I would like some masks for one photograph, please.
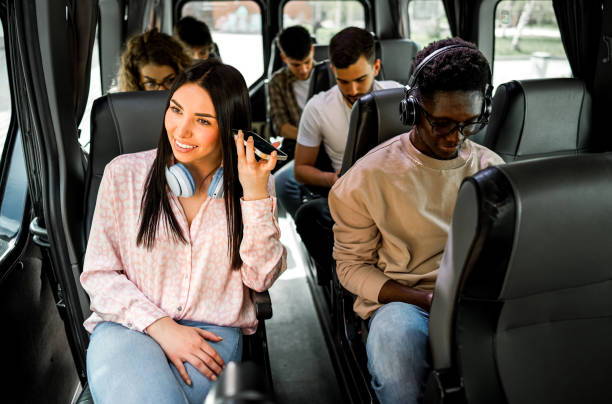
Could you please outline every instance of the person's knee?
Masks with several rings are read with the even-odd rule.
[[[426,316],[415,306],[403,303],[395,302],[381,307],[382,312],[376,313],[371,323],[366,345],[369,359],[371,357],[372,366],[387,369],[395,364],[418,363],[423,362],[427,356],[428,337]]]

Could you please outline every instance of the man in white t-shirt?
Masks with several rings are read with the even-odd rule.
[[[290,166],[284,167],[276,176],[276,184],[277,196],[288,212],[294,216],[298,232],[316,263],[320,275],[324,276],[331,261],[331,253],[333,244],[332,221],[327,202],[326,193],[337,180],[342,161],[348,133],[351,109],[354,102],[371,91],[402,86],[395,81],[375,81],[380,69],[380,60],[376,59],[374,38],[368,31],[355,27],[348,27],[336,34],[330,41],[329,50],[332,70],[336,78],[336,85],[329,90],[313,96],[307,103],[300,120],[295,152],[294,177],[289,174]],[[303,186],[316,187],[323,196],[302,204]],[[322,149],[329,158],[330,164],[327,170],[319,165]]]
[[[330,42],[329,49],[332,70],[335,75],[337,84],[329,90],[313,96],[306,105],[300,118],[295,155],[295,167],[291,164],[286,166],[275,175],[277,196],[285,208],[293,217],[302,202],[302,194],[306,190],[297,183],[313,187],[321,187],[324,192],[332,186],[338,178],[337,174],[341,165],[348,132],[351,109],[354,102],[362,96],[372,91],[386,88],[399,87],[399,83],[392,81],[376,81],[381,62],[375,56],[375,46],[374,39],[368,31],[355,27],[348,27],[336,34]],[[315,166],[322,146],[330,161],[328,171]]]
[[[284,138],[281,149],[289,155],[289,161],[293,158],[300,117],[308,98],[309,89],[313,67],[314,46],[309,32],[303,26],[291,26],[280,33],[276,42],[285,66],[273,73],[269,83],[269,106],[271,122],[275,134]]]

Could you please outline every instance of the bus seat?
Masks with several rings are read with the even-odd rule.
[[[563,156],[518,162],[486,169],[464,180],[460,189],[435,289],[429,324],[429,336],[433,365],[425,393],[426,403],[452,402],[477,403],[612,403],[609,380],[612,369],[612,351],[609,344],[612,333],[612,251],[609,244],[612,225],[612,153]]]
[[[574,78],[561,78],[514,81],[502,84],[497,88],[492,105],[492,111],[483,144],[500,155],[507,162],[531,158],[567,154],[574,154],[586,152],[590,149],[592,113],[591,98],[582,80]]]
[[[313,67],[311,81],[310,80],[308,99],[320,92],[327,91],[335,85],[335,77],[332,71],[329,59],[327,59],[317,63]]]
[[[348,136],[342,164],[341,175],[345,173],[356,161],[377,145],[395,136],[409,131],[411,127],[405,125],[400,121],[399,110],[399,105],[404,96],[405,88],[401,87],[374,91],[360,98],[353,106],[351,113]]]
[[[168,96],[168,91],[141,91],[136,92],[110,93],[94,101],[91,114],[91,139],[88,170],[86,174],[84,211],[85,221],[83,232],[83,257],[85,251],[98,192],[105,166],[115,157],[122,154],[139,152],[156,148],[161,133]],[[243,353],[244,360],[252,360],[264,369],[271,389],[272,383],[264,320],[272,317],[272,308],[269,292],[256,292],[251,290],[251,297],[255,305],[256,315],[260,321],[256,333],[244,338]],[[90,391],[86,388],[79,399],[79,403],[85,403]]]
[[[396,81],[404,85],[407,84],[412,73],[412,67],[414,59],[419,49],[418,44],[409,39],[385,39],[377,41],[380,49],[381,69],[379,76],[379,80],[391,80]]]

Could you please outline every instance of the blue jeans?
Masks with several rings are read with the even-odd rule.
[[[302,203],[302,187],[305,187],[297,181],[294,176],[294,160],[285,165],[278,171],[274,174],[276,194],[277,198],[288,213],[293,217],[295,217],[295,213]]]
[[[368,369],[372,377],[371,383],[381,404],[394,403],[415,403],[419,402],[423,384],[430,366],[428,362],[428,324],[429,314],[416,306],[410,304],[398,302],[391,302],[380,307],[369,320],[369,333],[367,338],[366,347],[368,359]]]
[[[214,382],[208,379],[189,363],[184,364],[192,382],[191,386],[186,384],[173,364],[169,362],[161,347],[148,335],[112,322],[100,322],[92,333],[87,353],[87,369],[89,386],[95,403],[203,403],[208,392]],[[178,324],[196,327],[209,331],[223,338],[220,342],[207,341],[221,356],[226,364],[232,361],[240,361],[242,354],[242,330],[238,328],[216,326],[199,322],[183,320]]]

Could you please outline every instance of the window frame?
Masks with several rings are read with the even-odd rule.
[[[324,1],[337,2],[348,1],[357,2],[361,4],[364,8],[365,29],[371,32],[375,32],[375,23],[372,18],[373,14],[373,4],[368,0],[313,0],[316,1]],[[282,0],[279,4],[278,13],[277,17],[279,22],[279,32],[281,32],[284,26],[284,9],[287,4],[291,2],[306,2],[310,0]]]
[[[10,103],[11,107],[9,122],[3,147],[0,159],[0,212],[4,204],[7,184],[12,173],[11,167],[14,159],[19,158],[27,171],[27,166],[24,148],[17,148],[19,144],[23,145],[22,140],[19,139],[22,135],[19,129],[17,107],[15,99],[15,91],[12,78],[13,77],[12,60],[9,50],[9,27],[7,23],[6,9],[0,9],[0,18],[1,28],[3,33],[6,68],[7,68],[7,79],[9,86]],[[4,278],[14,267],[25,246],[29,236],[29,230],[28,226],[30,217],[29,213],[30,209],[29,186],[27,176],[24,178],[20,178],[25,188],[25,196],[22,208],[22,215],[18,231],[10,238],[8,248],[4,251],[0,251],[0,284]]]
[[[495,81],[495,67],[496,63],[495,58],[495,53],[497,41],[496,34],[496,14],[500,3],[507,0],[484,0],[480,7],[479,14],[479,22],[481,27],[486,16],[490,18],[490,24],[487,24],[488,29],[483,32],[482,28],[479,29],[479,41],[478,46],[489,61],[491,69],[491,79],[493,84]],[[570,77],[574,77],[571,69],[572,68],[564,48],[564,53],[570,69]],[[514,80],[521,80],[538,79],[535,77],[530,77],[526,78],[517,78]],[[549,79],[562,78],[562,76],[554,76],[550,77],[539,78],[541,79]],[[553,0],[535,0],[538,1],[547,1],[553,6]],[[558,28],[558,21],[555,14],[555,20]],[[560,39],[561,43],[562,45],[562,39]]]
[[[268,24],[269,14],[265,5],[261,0],[242,0],[245,1],[250,1],[257,4],[260,10],[261,22],[261,27],[262,47],[263,51],[262,58],[262,62],[263,70],[261,75],[252,83],[248,86],[249,90],[252,90],[260,86],[267,77],[266,67],[269,61],[269,60],[266,56],[266,45],[269,41],[268,37],[269,33]],[[212,3],[217,2],[228,2],[232,0],[180,0],[177,1],[173,10],[172,21],[173,26],[182,16],[182,9],[186,4],[194,2],[208,2]]]

